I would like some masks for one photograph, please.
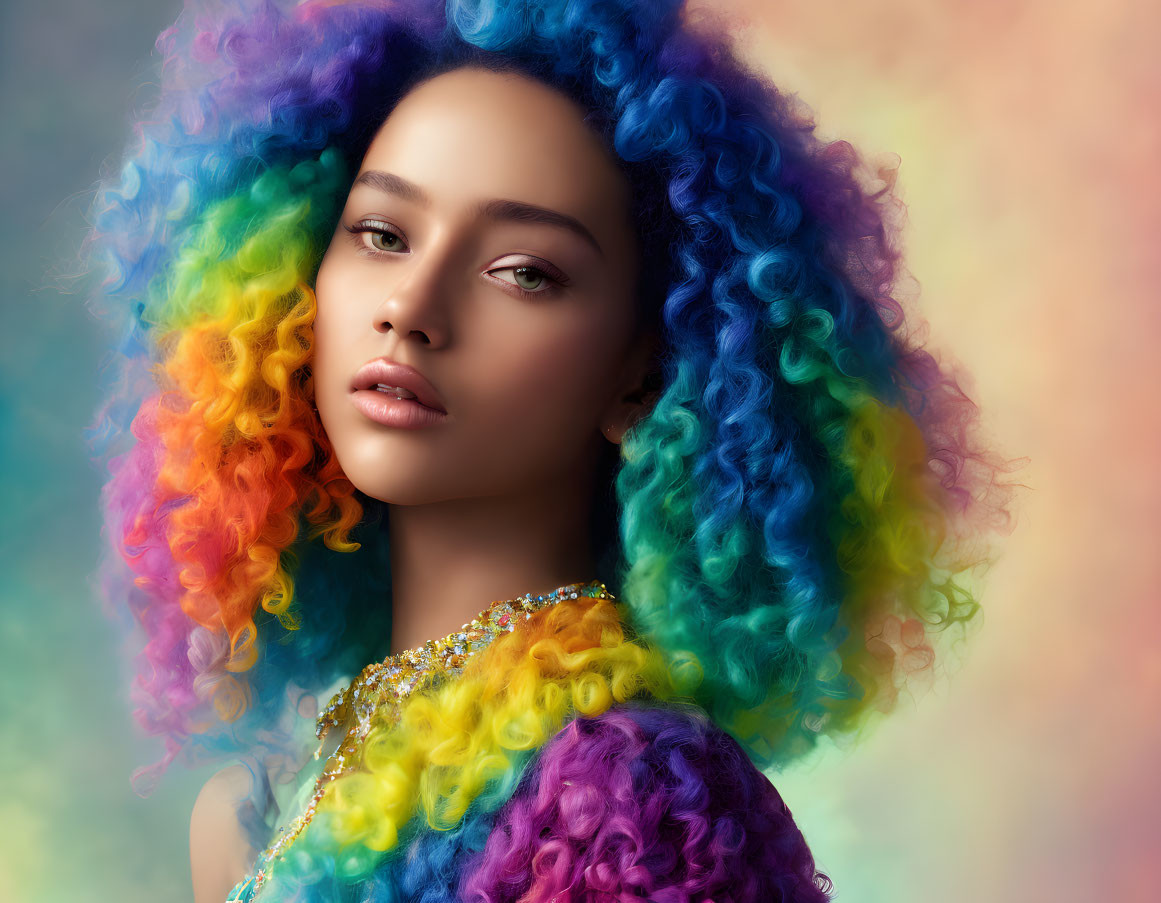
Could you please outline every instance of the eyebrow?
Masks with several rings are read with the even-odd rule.
[[[603,257],[603,250],[593,234],[577,219],[554,210],[517,201],[502,199],[491,199],[479,203],[473,210],[475,214],[495,220],[535,223],[560,227],[571,231],[587,242]],[[407,201],[426,207],[430,205],[430,198],[424,190],[414,183],[392,173],[375,170],[369,170],[360,174],[352,187],[360,185],[367,185],[379,191],[397,196]]]

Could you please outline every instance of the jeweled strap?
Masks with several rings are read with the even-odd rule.
[[[257,888],[259,880],[265,877],[264,871],[260,871],[238,883],[229,893],[225,903],[250,903],[253,895]]]
[[[368,665],[352,683],[335,694],[319,715],[315,735],[321,741],[314,757],[318,758],[330,730],[343,724],[354,714],[357,720],[360,737],[365,737],[372,714],[386,705],[395,707],[414,691],[439,676],[458,674],[474,654],[484,649],[498,636],[513,629],[520,618],[528,619],[535,612],[565,598],[610,596],[604,583],[594,580],[587,583],[574,583],[559,587],[548,594],[526,594],[512,599],[494,601],[469,622],[444,637],[392,655],[383,661]]]

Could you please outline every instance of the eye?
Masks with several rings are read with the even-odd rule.
[[[344,228],[350,233],[357,248],[367,252],[371,256],[400,253],[406,249],[406,243],[402,236],[391,228],[386,222],[371,220],[365,220]],[[364,235],[370,235],[370,243],[369,247]]]
[[[488,274],[511,273],[511,278],[504,276],[493,276],[498,280],[512,287],[519,294],[524,297],[554,294],[568,284],[568,279],[564,274],[547,264],[542,267],[524,263],[511,266],[489,269]]]
[[[542,293],[546,291],[552,281],[548,275],[534,267],[528,266],[519,266],[517,267],[508,267],[490,271],[494,273],[511,271],[514,278],[514,285],[530,293]]]

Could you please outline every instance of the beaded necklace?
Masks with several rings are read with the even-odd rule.
[[[514,599],[494,601],[456,632],[368,665],[348,686],[336,693],[318,716],[315,733],[320,742],[313,758],[319,759],[329,731],[353,719],[346,734],[326,762],[304,811],[279,831],[279,836],[258,858],[251,876],[235,887],[226,903],[252,900],[265,881],[271,862],[281,857],[311,821],[328,786],[338,777],[355,770],[358,753],[372,726],[397,723],[402,703],[417,690],[433,687],[461,673],[468,661],[505,633],[512,632],[521,621],[528,620],[536,612],[562,600],[581,597],[615,599],[601,581],[564,585],[546,594],[527,593]]]

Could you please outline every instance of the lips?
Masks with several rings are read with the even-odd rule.
[[[446,409],[438,393],[425,377],[412,367],[395,362],[387,358],[376,358],[366,363],[354,376],[351,387],[351,393],[367,389],[374,390],[379,385],[405,389],[414,394],[418,403],[441,413],[446,413]]]

